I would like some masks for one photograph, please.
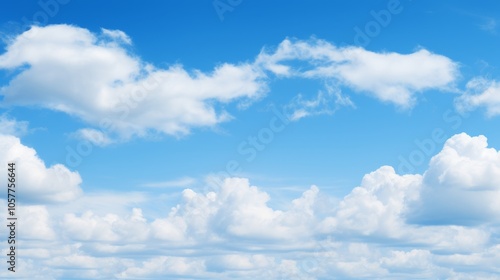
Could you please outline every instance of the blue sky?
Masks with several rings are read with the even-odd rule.
[[[500,272],[490,265],[500,254],[498,245],[500,209],[494,199],[499,197],[500,163],[500,113],[499,4],[492,1],[479,4],[463,1],[286,1],[105,1],[52,0],[36,2],[5,2],[0,10],[2,47],[0,55],[0,153],[2,162],[15,161],[20,165],[21,211],[32,224],[20,237],[25,243],[17,278],[32,279],[33,275],[43,275],[44,279],[102,278],[149,279],[335,279],[384,278],[494,279]],[[48,243],[57,245],[61,251],[48,250]]]

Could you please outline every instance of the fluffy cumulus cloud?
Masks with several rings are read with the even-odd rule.
[[[82,182],[80,175],[76,172],[71,171],[63,165],[57,164],[47,167],[43,161],[38,156],[35,150],[22,144],[19,138],[10,135],[0,134],[0,162],[1,166],[7,166],[7,162],[16,162],[16,170],[17,174],[23,174],[17,180],[19,184],[19,188],[17,190],[24,201],[28,201],[31,203],[42,202],[46,203],[51,202],[65,202],[73,200],[81,195],[80,183]],[[0,177],[5,183],[6,180],[6,174],[2,174]]]
[[[500,198],[500,154],[495,148],[488,148],[487,139],[483,136],[472,137],[463,133],[454,136],[446,142],[442,151],[431,159],[429,168],[424,175],[421,204],[418,206],[419,212],[415,213],[422,222],[436,223],[441,224],[446,223],[459,224],[482,223],[494,221],[498,223],[500,215],[500,206],[498,202]]]
[[[390,236],[394,237],[402,235],[401,228],[404,223],[404,216],[407,211],[407,205],[419,198],[419,194],[422,178],[420,175],[407,175],[401,176],[395,173],[394,169],[389,166],[384,166],[364,177],[360,186],[353,189],[352,192],[343,199],[337,209],[336,215],[328,218],[324,220],[322,225],[324,229],[330,232],[335,231],[345,232],[351,234]]]
[[[91,126],[78,131],[74,134],[101,146],[111,143],[113,139],[127,139],[133,136],[145,136],[154,133],[177,135],[187,134],[195,127],[211,127],[233,118],[227,110],[229,104],[240,104],[242,108],[265,94],[270,87],[269,81],[275,76],[297,79],[315,79],[337,87],[319,93],[317,97],[298,97],[292,102],[293,112],[292,119],[298,119],[315,113],[332,113],[339,105],[353,105],[348,98],[339,94],[341,87],[368,94],[384,102],[392,103],[405,108],[411,107],[415,103],[416,93],[428,90],[446,90],[452,87],[458,74],[457,64],[447,57],[432,53],[424,49],[409,54],[391,53],[378,53],[355,47],[340,48],[321,40],[299,41],[285,40],[274,50],[263,50],[253,61],[235,64],[222,63],[209,72],[188,70],[181,65],[172,65],[167,68],[158,68],[144,61],[130,52],[131,39],[123,31],[103,29],[98,33],[70,25],[52,25],[44,27],[34,26],[29,30],[9,40],[5,52],[0,55],[0,69],[12,70],[13,78],[0,88],[3,106],[35,106],[64,112],[81,119]]]
[[[248,179],[232,178],[225,181],[219,192],[198,193],[188,188],[182,192],[182,202],[176,206],[164,217],[155,219],[149,223],[143,216],[141,209],[134,208],[131,214],[124,218],[114,214],[98,215],[89,210],[79,215],[71,214],[65,215],[62,221],[62,226],[69,236],[77,240],[124,241],[142,241],[152,238],[171,244],[181,245],[198,244],[203,241],[210,242],[216,242],[227,238],[276,241],[285,241],[294,240],[311,234],[310,227],[314,221],[313,213],[314,203],[318,190],[315,186],[304,193],[304,196],[293,201],[293,207],[287,211],[274,210],[266,204],[270,198],[268,194],[249,184]]]
[[[230,118],[228,113],[215,108],[215,104],[223,104],[242,98],[251,99],[259,97],[266,89],[259,72],[250,64],[221,64],[208,74],[197,70],[189,72],[180,65],[173,65],[166,69],[156,68],[144,62],[127,51],[127,45],[131,43],[130,38],[123,32],[103,29],[100,34],[93,33],[86,29],[65,25],[54,25],[45,27],[34,27],[10,41],[5,52],[0,57],[0,69],[18,69],[20,73],[1,88],[2,102],[3,106],[37,106],[60,111],[76,116],[106,132],[112,132],[124,137],[135,135],[145,135],[151,130],[175,135],[188,133],[191,127],[215,125]],[[89,131],[80,131],[81,136],[95,138],[96,134]]]
[[[271,198],[267,192],[243,178],[227,178],[215,191],[203,192],[192,189],[182,190],[177,204],[160,216],[145,215],[152,197],[123,196],[103,208],[95,207],[102,202],[86,203],[94,200],[89,193],[69,204],[39,204],[25,207],[22,214],[30,218],[22,234],[23,246],[19,249],[23,259],[21,274],[28,278],[43,274],[48,279],[80,278],[85,279],[134,279],[197,278],[224,279],[344,279],[379,278],[495,279],[500,272],[495,264],[500,256],[500,247],[496,244],[500,231],[499,185],[500,171],[500,152],[489,147],[485,136],[472,136],[462,133],[449,138],[442,150],[431,159],[428,169],[422,174],[398,175],[391,166],[384,166],[364,176],[359,185],[343,198],[324,200],[328,195],[314,185],[279,210],[270,205]],[[85,207],[78,206],[80,199]],[[7,276],[3,270],[0,275]]]

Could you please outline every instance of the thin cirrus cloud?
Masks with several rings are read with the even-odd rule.
[[[212,72],[189,71],[180,65],[173,65],[166,69],[157,68],[129,52],[127,48],[133,42],[123,31],[102,29],[101,33],[93,33],[86,29],[68,25],[52,25],[45,27],[34,27],[10,40],[6,50],[0,57],[0,69],[19,70],[17,74],[0,91],[3,97],[2,106],[36,106],[64,112],[82,119],[91,126],[74,134],[98,145],[106,145],[112,142],[109,134],[124,140],[134,136],[145,136],[152,132],[173,135],[183,135],[198,127],[212,127],[233,117],[227,112],[215,105],[233,103],[246,104],[261,97],[269,91],[269,76],[274,75],[291,79],[313,79],[367,94],[381,101],[405,108],[413,106],[417,99],[417,93],[427,90],[450,90],[458,75],[458,64],[445,56],[434,54],[424,49],[408,54],[372,52],[358,47],[341,48],[322,40],[305,41],[285,39],[275,50],[263,49],[251,63],[228,64],[224,63],[215,67]],[[295,118],[299,119],[312,114],[311,103],[300,99],[295,108]],[[318,96],[317,102],[332,102],[339,106],[338,98],[324,98],[330,95]],[[345,97],[342,105],[350,105]],[[326,106],[325,113],[333,111]]]
[[[245,279],[263,278],[268,279],[319,279],[334,275],[347,279],[366,277],[385,278],[396,274],[403,278],[494,278],[500,271],[493,265],[500,255],[500,248],[496,241],[500,228],[500,209],[497,202],[500,197],[500,151],[488,146],[486,137],[460,133],[447,140],[442,150],[431,159],[428,169],[422,174],[398,175],[392,166],[384,166],[364,176],[360,185],[343,198],[325,203],[319,201],[326,195],[314,185],[282,210],[269,206],[270,195],[244,178],[227,178],[216,192],[201,193],[191,189],[185,189],[179,202],[159,217],[150,217],[144,213],[152,198],[144,197],[134,202],[128,198],[127,211],[123,212],[122,197],[101,210],[86,202],[85,207],[74,208],[74,200],[67,204],[25,205],[23,212],[34,219],[26,226],[30,233],[22,237],[27,239],[20,251],[31,267],[26,277],[32,277],[41,271],[56,278],[74,278],[76,270],[84,278],[102,277],[113,278],[164,278],[166,274],[174,277],[228,279],[234,278]],[[57,186],[45,182],[46,188],[57,190]],[[75,201],[84,199],[91,194],[84,194]],[[56,259],[58,267],[52,267]]]

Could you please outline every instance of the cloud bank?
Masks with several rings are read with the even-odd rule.
[[[153,197],[144,197],[136,200],[117,198],[105,208],[96,207],[88,193],[74,199],[80,177],[63,166],[46,168],[33,150],[24,146],[14,136],[2,136],[0,153],[10,159],[14,153],[20,162],[27,162],[38,171],[32,174],[69,179],[60,185],[41,179],[38,185],[25,184],[35,192],[39,188],[68,203],[56,204],[41,197],[22,207],[22,214],[30,219],[21,235],[23,244],[20,248],[22,275],[28,278],[47,274],[46,279],[80,278],[119,279],[209,278],[216,279],[312,279],[407,278],[494,279],[500,272],[495,264],[500,256],[500,247],[497,242],[500,231],[500,183],[500,151],[488,146],[486,137],[460,133],[447,140],[442,150],[430,160],[428,168],[423,174],[398,175],[391,166],[384,166],[364,176],[359,185],[341,199],[324,200],[328,195],[313,185],[281,210],[271,207],[269,194],[263,189],[253,185],[246,178],[227,178],[217,191],[205,193],[190,189],[182,191],[178,203],[158,218],[143,214]]]

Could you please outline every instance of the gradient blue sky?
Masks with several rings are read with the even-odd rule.
[[[0,31],[3,51],[0,55],[0,132],[22,142],[5,146],[0,155],[13,156],[20,163],[24,157],[14,155],[14,146],[33,148],[50,176],[64,176],[50,171],[50,165],[63,164],[70,175],[80,176],[81,182],[62,182],[54,192],[67,188],[70,195],[55,202],[27,193],[26,207],[45,208],[52,233],[40,240],[57,240],[64,246],[77,242],[83,246],[75,255],[113,259],[113,267],[86,267],[86,278],[108,277],[143,279],[211,278],[230,279],[259,277],[263,279],[294,278],[278,273],[293,262],[302,279],[387,278],[414,275],[437,278],[462,279],[498,276],[499,271],[483,260],[464,270],[457,258],[439,259],[439,251],[446,255],[498,254],[498,207],[474,211],[467,219],[453,207],[440,217],[439,198],[431,199],[433,191],[456,200],[456,204],[467,204],[466,195],[444,192],[459,182],[498,194],[499,188],[488,184],[499,180],[500,158],[481,144],[486,136],[489,147],[500,149],[500,78],[499,36],[500,4],[493,1],[240,1],[220,17],[215,7],[231,1],[68,1],[52,2],[48,11],[35,1],[6,1],[0,5]],[[270,197],[266,207],[285,213],[296,213],[294,199],[305,198],[312,185],[320,189],[315,206],[313,232],[301,233],[285,242],[247,232],[224,230],[224,222],[212,233],[236,246],[229,249],[217,243],[207,245],[185,230],[188,247],[196,252],[205,245],[211,248],[201,255],[177,252],[173,255],[199,260],[194,271],[163,270],[147,275],[145,262],[168,256],[167,251],[154,251],[154,245],[170,248],[159,235],[169,233],[169,229],[154,233],[162,219],[168,219],[172,207],[191,209],[187,188],[203,197],[222,186],[210,186],[209,177],[224,170],[232,160],[242,168],[230,176],[246,178]],[[111,109],[83,106],[80,112],[77,106],[82,99],[100,99],[93,86],[110,90],[109,105],[118,97],[121,83],[138,83],[147,75],[179,67],[195,81],[201,75],[208,79],[222,65],[245,67],[243,76],[257,73],[260,88],[253,92],[243,81],[237,91],[250,91],[225,101],[218,89],[232,86],[230,72],[223,80],[201,104],[217,114],[226,112],[229,119],[205,124],[192,104],[201,88],[184,94],[182,81],[173,79],[147,94],[163,96],[128,110],[140,117],[127,119],[138,129],[100,129],[99,120],[113,114]],[[357,197],[353,188],[385,185],[407,185],[405,174],[422,174],[419,199],[404,202],[404,211],[394,214],[402,221],[403,233],[416,224],[422,235],[445,240],[459,235],[477,237],[479,244],[443,245],[445,241],[422,245],[423,237],[396,237],[379,227],[364,229],[356,223],[369,223],[362,216],[376,210],[341,210]],[[94,218],[106,224],[111,213],[128,221],[133,209],[140,209],[150,237],[123,237],[112,224],[107,226],[119,237],[99,241],[106,245],[119,247],[128,242],[145,246],[144,256],[130,257],[136,248],[103,253],[90,248],[94,234],[72,238],[71,230]],[[90,72],[101,67],[92,61],[75,66],[62,50],[53,58],[43,46],[58,47],[56,37],[63,36],[75,36],[66,48],[86,56],[85,49],[99,48],[117,57],[111,64],[127,72],[128,60],[138,62],[141,73],[132,78],[110,74],[113,85],[85,79]],[[351,255],[337,264],[365,258],[374,261],[363,266],[367,271],[357,275],[355,264],[324,272],[331,260],[318,262],[321,269],[306,271],[300,264],[312,248],[299,248],[300,242],[320,242],[328,235],[339,242],[338,250]],[[259,135],[276,116],[272,106],[291,119],[252,160],[238,148],[250,137]],[[259,261],[250,257],[249,268],[230,270],[232,261],[212,259],[208,256],[249,255],[251,244],[280,243],[257,253],[274,260]],[[68,267],[48,266],[47,279],[71,279],[79,275],[71,272],[82,264],[68,261]],[[395,248],[402,244],[407,258],[427,261],[417,268],[380,261],[398,254]],[[182,133],[162,130],[163,121],[182,125],[183,111],[193,114]],[[90,129],[107,137],[105,143],[91,142],[81,134],[82,129]],[[69,152],[84,143],[93,150],[71,163]],[[397,102],[403,94],[385,95],[392,87],[408,91],[412,102]],[[275,64],[289,65],[293,73],[277,73],[268,65],[275,54]],[[96,40],[79,49],[78,37],[88,34]],[[381,245],[387,247],[376,257],[359,255]],[[285,57],[278,57],[283,42],[290,42],[292,51]],[[34,24],[32,41],[19,39],[29,26]],[[335,68],[328,74],[306,74],[323,66]],[[329,52],[345,58],[344,62],[334,62],[322,56]],[[371,25],[379,28],[360,42],[358,30],[368,33]],[[386,23],[378,24],[375,14],[391,14]],[[465,158],[458,167],[447,149]],[[385,179],[361,179],[372,172],[380,172]],[[308,109],[309,115],[293,120],[293,112]],[[399,177],[392,177],[380,166],[392,166]],[[27,237],[34,251],[40,245],[34,236]],[[477,196],[470,204],[485,204],[485,196]],[[240,181],[248,197],[252,199],[253,190]],[[297,250],[297,258],[285,252],[288,245]],[[326,44],[316,57],[306,53]],[[173,117],[161,117],[180,107],[184,108]],[[168,91],[180,87],[179,96],[169,97]],[[125,259],[138,268],[127,272]],[[441,133],[440,141],[432,140],[436,130]],[[229,216],[236,209],[220,207]],[[191,220],[192,215],[179,214],[179,219]],[[92,211],[95,216],[84,218],[85,211]],[[357,80],[350,79],[357,75],[371,75]],[[344,215],[358,211],[350,220]],[[378,76],[381,81],[364,82]],[[264,269],[277,273],[265,276]],[[115,114],[111,119],[117,123],[121,121]],[[392,4],[397,13],[387,12]],[[35,254],[30,260],[45,259]],[[294,230],[293,221],[284,224]],[[70,224],[72,217],[82,223]],[[32,271],[41,271],[34,263]],[[69,258],[62,253],[56,258]]]

